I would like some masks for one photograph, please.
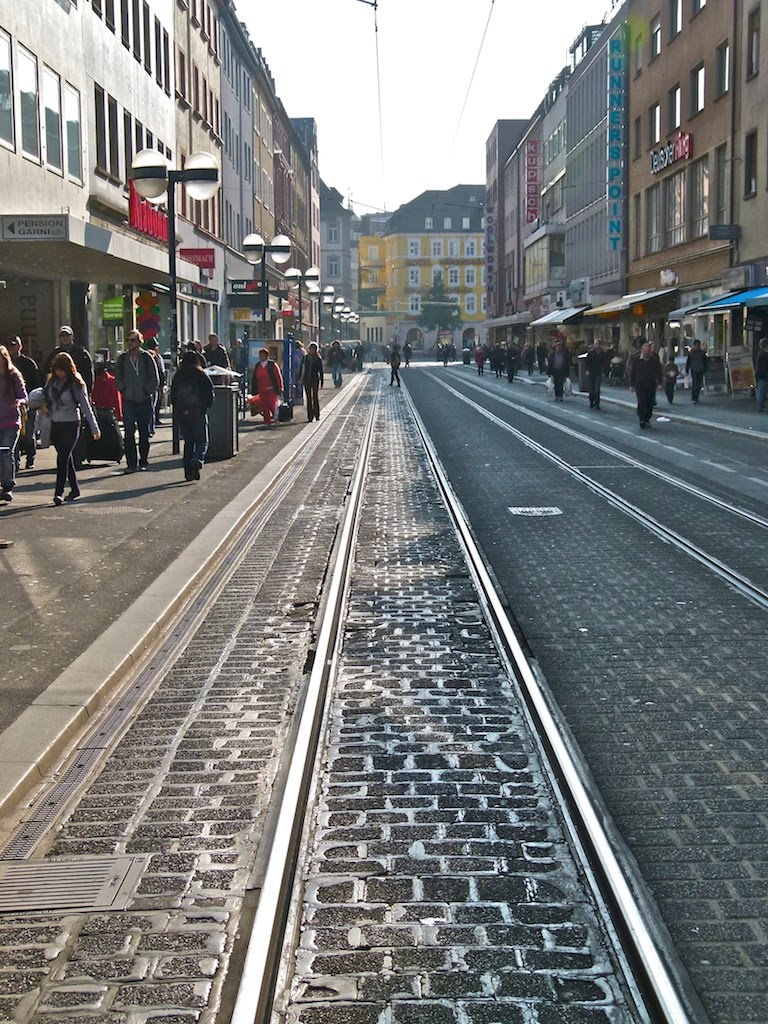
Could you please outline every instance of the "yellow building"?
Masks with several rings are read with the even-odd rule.
[[[426,295],[437,275],[441,276],[446,301],[458,307],[462,327],[452,333],[456,349],[482,341],[480,324],[485,320],[484,186],[459,185],[444,191],[428,191],[400,208],[388,219],[384,236],[365,236],[360,239],[360,273],[361,305],[386,312],[388,342],[411,343],[416,350],[433,352],[437,341],[437,331],[424,332],[418,322]]]

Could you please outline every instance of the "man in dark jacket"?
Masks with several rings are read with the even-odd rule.
[[[314,419],[319,421],[319,391],[323,386],[323,364],[318,352],[318,346],[314,343],[309,343],[307,354],[302,359],[299,376],[305,393],[306,399],[308,423]]]
[[[707,356],[701,347],[701,343],[699,339],[695,339],[686,361],[686,372],[690,372],[692,381],[692,402],[698,403],[700,393],[703,387],[707,364]]]
[[[564,384],[569,375],[571,362],[569,353],[561,340],[557,340],[549,359],[548,370],[549,375],[553,378],[554,386],[555,400],[563,402]]]
[[[764,412],[766,407],[766,400],[768,397],[768,338],[762,337],[759,343],[759,350],[755,367],[757,410],[759,412]]]
[[[220,345],[218,337],[214,332],[208,335],[208,343],[203,349],[203,354],[208,366],[216,366],[220,368],[229,369],[230,365],[229,357],[224,347]]]
[[[657,387],[662,384],[662,369],[658,356],[653,353],[650,343],[646,342],[641,347],[639,355],[632,363],[630,386],[636,392],[638,416],[642,430],[649,428],[653,409],[655,404],[655,395]]]
[[[585,357],[585,369],[589,376],[589,398],[590,408],[600,410],[600,396],[604,365],[601,343],[600,339],[595,339],[592,346],[588,351]]]
[[[67,353],[73,360],[77,370],[83,379],[89,396],[92,390],[94,380],[93,361],[89,351],[76,342],[72,328],[67,325],[61,325],[59,332],[59,345],[53,349],[46,361],[44,369],[46,378],[51,371],[51,365],[55,356],[62,352]]]

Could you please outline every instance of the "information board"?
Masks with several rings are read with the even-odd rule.
[[[734,393],[738,391],[747,391],[755,387],[755,378],[751,350],[746,346],[734,346],[727,351],[727,365],[731,389]]]

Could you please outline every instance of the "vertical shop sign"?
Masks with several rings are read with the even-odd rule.
[[[625,171],[625,158],[627,107],[626,74],[627,54],[625,28],[622,24],[608,44],[607,93],[608,117],[607,140],[607,180],[606,185],[608,240],[608,246],[611,251],[621,251],[624,245],[625,197],[626,188]]]
[[[540,198],[540,139],[530,139],[526,142],[525,151],[525,180],[526,188],[525,197],[526,223],[531,224],[539,218]]]

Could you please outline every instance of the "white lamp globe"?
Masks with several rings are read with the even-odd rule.
[[[249,263],[256,264],[260,262],[264,254],[265,244],[263,237],[258,234],[254,233],[248,235],[243,239],[242,248]]]
[[[273,262],[279,266],[289,261],[291,254],[291,240],[285,235],[276,235],[273,239],[268,249],[272,257]]]
[[[168,186],[168,176],[169,164],[165,157],[156,150],[146,149],[136,153],[131,166],[132,178],[136,192],[143,198],[154,204],[162,202],[166,199]]]
[[[187,193],[192,200],[203,201],[211,199],[217,192],[219,185],[219,167],[218,162],[212,154],[204,152],[197,152],[192,154],[187,158],[184,168],[185,172],[201,171],[201,178],[197,180],[192,178],[184,182]]]

